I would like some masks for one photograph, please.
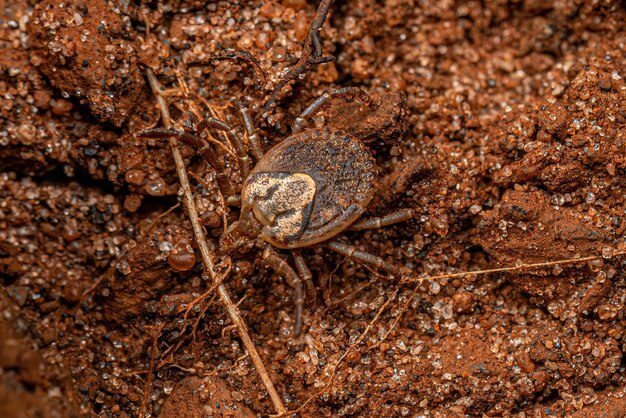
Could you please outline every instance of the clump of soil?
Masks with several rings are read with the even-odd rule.
[[[367,111],[361,102],[332,101],[309,124],[340,129],[362,137],[374,153],[386,191],[373,200],[368,215],[383,215],[396,208],[412,208],[414,219],[384,229],[343,233],[337,238],[424,277],[472,270],[520,266],[516,271],[400,283],[317,245],[301,252],[314,277],[315,292],[308,291],[302,336],[294,336],[293,288],[266,267],[254,243],[231,256],[214,259],[234,299],[285,406],[305,416],[624,416],[626,412],[624,369],[626,288],[623,275],[626,103],[625,11],[619,2],[538,1],[465,3],[350,0],[336,4],[320,35],[322,51],[336,60],[316,66],[281,91],[282,99],[267,119],[258,115],[267,98],[299,56],[316,5],[296,0],[230,3],[22,0],[2,4],[0,26],[0,251],[0,416],[173,416],[177,415],[248,416],[274,414],[275,408],[218,299],[209,290],[187,216],[178,203],[179,182],[166,141],[138,139],[135,132],[163,124],[144,74],[149,67],[161,82],[175,120],[195,105],[243,130],[235,99],[249,106],[265,150],[288,136],[292,122],[310,102],[328,90],[349,85],[361,86],[375,101]],[[189,146],[182,146],[209,246],[216,251],[225,226],[236,220],[238,209],[223,206],[213,171]],[[242,184],[236,158],[224,155],[231,183]],[[580,258],[580,262],[541,263]]]

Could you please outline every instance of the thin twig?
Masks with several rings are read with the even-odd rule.
[[[282,90],[287,84],[293,80],[298,79],[306,73],[310,71],[313,66],[334,60],[334,56],[322,56],[320,37],[319,33],[325,21],[334,0],[322,0],[319,5],[315,15],[309,27],[303,46],[301,57],[287,73],[283,76],[274,89],[260,112],[260,117],[267,118],[269,111],[274,108]]]
[[[159,370],[169,363],[166,357],[173,356],[187,339],[186,335],[188,314],[197,304],[203,302],[205,298],[209,296],[214,290],[213,286],[206,293],[192,301],[187,309],[184,316],[183,322],[177,344],[169,347],[162,354],[159,363],[155,369]],[[196,323],[197,324],[213,301],[215,296],[214,296],[205,306],[198,317]],[[193,327],[192,334],[197,327],[197,325]],[[195,341],[195,334],[194,339]]]
[[[151,223],[146,233],[145,232],[145,237],[148,237],[150,233],[154,227],[157,223],[159,221],[173,211],[179,207],[181,205],[178,203],[156,217]]]
[[[167,364],[167,360],[165,357],[169,355],[173,355],[182,345],[186,339],[185,332],[186,334],[188,316],[193,308],[202,302],[212,294],[213,294],[217,285],[218,284],[214,283],[207,291],[190,302],[183,317],[183,324],[182,324],[178,342],[175,346],[172,346],[165,350],[161,357],[161,360],[156,369],[160,369]],[[193,333],[197,327],[198,323],[214,299],[215,295],[207,304],[204,309],[198,317],[194,327],[193,328]],[[221,283],[223,277],[227,277],[230,272],[230,265],[219,279],[219,283]],[[195,334],[194,337],[194,342],[195,340]]]
[[[176,138],[172,137],[169,141],[183,192],[185,207],[192,226],[198,247],[207,273],[216,287],[217,292],[232,322],[236,325],[243,343],[254,364],[278,414],[286,413],[286,409],[270,378],[262,361],[249,335],[246,324],[239,314],[238,308],[234,305],[224,283],[220,282],[214,268],[209,249],[205,239],[191,190],[184,163]],[[171,121],[167,104],[160,94],[161,87],[153,72],[148,68],[147,73],[150,84],[163,116],[163,122],[166,128],[171,128]]]
[[[401,279],[401,283],[408,283],[430,281],[441,279],[456,278],[464,277],[470,275],[481,275],[493,273],[516,271],[535,268],[554,266],[564,264],[570,264],[601,259],[604,259],[605,257],[597,255],[585,257],[558,260],[536,263],[524,263],[514,266],[481,270],[445,274],[427,277],[409,277]],[[626,251],[613,252],[611,256],[625,255]]]
[[[415,286],[412,292],[403,305],[400,311],[383,337],[370,348],[371,349],[378,347],[381,343],[387,339],[390,334],[397,325],[408,308],[418,291],[420,286],[421,286],[421,282],[418,282]]]
[[[151,356],[145,384],[144,383],[143,396],[139,416],[140,418],[144,418],[146,414],[147,399],[149,398],[149,393],[152,387],[154,366],[155,364],[156,354],[158,350],[158,339],[163,329],[164,324],[160,324],[154,327],[149,327],[154,331],[153,338],[153,343],[151,349]]]
[[[100,284],[108,275],[109,274],[109,270],[108,269],[105,273],[101,274],[95,282],[91,285],[82,293],[81,297],[77,306],[81,306],[84,301],[90,293],[94,291]]]

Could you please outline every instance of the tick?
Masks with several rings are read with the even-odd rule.
[[[322,245],[345,256],[398,277],[406,273],[404,269],[387,262],[382,258],[333,239],[347,229],[358,230],[379,228],[411,219],[414,214],[413,209],[403,209],[379,218],[360,219],[375,195],[381,192],[378,169],[370,149],[360,138],[343,130],[328,128],[304,129],[306,120],[332,99],[358,100],[370,109],[390,104],[391,112],[382,112],[390,123],[405,123],[404,104],[400,95],[387,95],[375,106],[369,95],[358,87],[345,87],[328,92],[312,102],[294,122],[291,135],[264,154],[247,108],[240,105],[240,112],[248,138],[248,147],[257,164],[250,170],[251,162],[242,139],[238,132],[226,122],[210,117],[198,121],[193,117],[184,118],[174,129],[155,128],[139,132],[137,136],[147,138],[175,137],[197,149],[199,154],[215,169],[219,189],[226,199],[240,202],[239,220],[233,223],[220,238],[219,251],[221,255],[229,255],[258,238],[262,241],[262,261],[295,289],[295,334],[301,333],[304,299],[303,282],[311,283],[312,275],[298,250],[315,245]],[[235,148],[240,172],[244,180],[239,198],[226,173],[224,160],[202,136],[209,129],[224,131]],[[295,270],[279,253],[284,250],[291,251],[294,258]]]

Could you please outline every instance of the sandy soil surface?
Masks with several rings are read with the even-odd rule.
[[[382,216],[397,208],[413,209],[413,219],[383,229],[341,232],[336,239],[411,270],[414,278],[517,265],[519,270],[404,283],[318,245],[303,248],[301,255],[313,274],[314,291],[308,288],[301,336],[294,335],[294,292],[288,282],[266,267],[261,243],[252,241],[229,256],[219,254],[219,239],[239,215],[238,207],[222,205],[214,171],[189,145],[181,147],[216,268],[230,274],[224,279],[286,409],[307,417],[363,416],[396,417],[534,416],[626,417],[624,247],[626,171],[626,13],[620,1],[529,1],[450,2],[347,0],[335,5],[320,34],[322,51],[335,61],[315,66],[281,90],[279,105],[263,118],[260,110],[299,56],[317,5],[301,0],[254,2],[54,0],[35,1],[15,0],[0,4],[0,417],[150,416],[266,416],[277,411],[215,291],[200,299],[210,287],[187,216],[179,201],[179,182],[168,141],[135,137],[140,130],[164,125],[145,73],[150,68],[166,90],[173,119],[180,120],[194,106],[231,123],[245,137],[235,99],[249,106],[264,150],[287,138],[296,116],[316,97],[339,86],[359,86],[372,96],[374,105],[334,100],[307,125],[347,131],[363,140],[375,157],[384,192],[375,197],[364,216]],[[217,146],[229,180],[238,189],[243,181],[237,160]],[[526,264],[587,257],[584,261],[532,267]],[[277,250],[287,263],[294,263],[289,251]],[[223,134],[210,131],[224,145]],[[181,95],[181,81],[190,88]]]

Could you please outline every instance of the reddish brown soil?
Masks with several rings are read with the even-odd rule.
[[[373,202],[368,215],[382,215],[397,207],[415,209],[415,220],[380,230],[342,233],[339,239],[421,274],[431,275],[603,254],[606,258],[500,274],[478,275],[402,286],[318,245],[302,252],[313,273],[318,295],[307,298],[303,336],[293,336],[293,291],[286,282],[264,268],[256,248],[233,256],[233,268],[226,283],[249,327],[250,334],[288,409],[295,410],[308,401],[300,416],[543,416],[622,417],[626,415],[624,256],[610,256],[623,245],[626,171],[626,12],[618,1],[439,2],[350,0],[338,4],[321,33],[324,52],[337,60],[320,66],[290,88],[269,123],[259,118],[259,133],[266,150],[287,136],[293,119],[314,98],[334,87],[356,84],[377,98],[394,97],[378,114],[359,114],[359,105],[335,101],[314,122],[367,137],[382,174],[399,174]],[[180,207],[155,220],[176,203],[179,186],[171,153],[165,141],[136,139],[132,134],[162,122],[144,74],[149,67],[166,87],[175,88],[177,73],[187,82],[198,104],[207,103],[222,117],[241,127],[232,99],[245,100],[255,115],[289,64],[297,57],[315,6],[299,0],[277,2],[115,1],[0,1],[0,325],[0,417],[139,416],[251,416],[272,414],[275,410],[218,298],[204,300],[184,316],[190,303],[208,289],[186,215]],[[187,147],[183,147],[211,248],[216,248],[223,229],[221,205],[212,170]],[[229,48],[250,52],[264,74],[244,60],[213,59]],[[341,362],[327,387],[334,365],[373,321],[366,335]],[[175,118],[190,105],[183,98],[170,97]],[[235,159],[230,161],[231,180],[240,183]],[[227,222],[235,221],[237,209],[228,209]],[[401,108],[400,95],[406,95],[406,112]]]

